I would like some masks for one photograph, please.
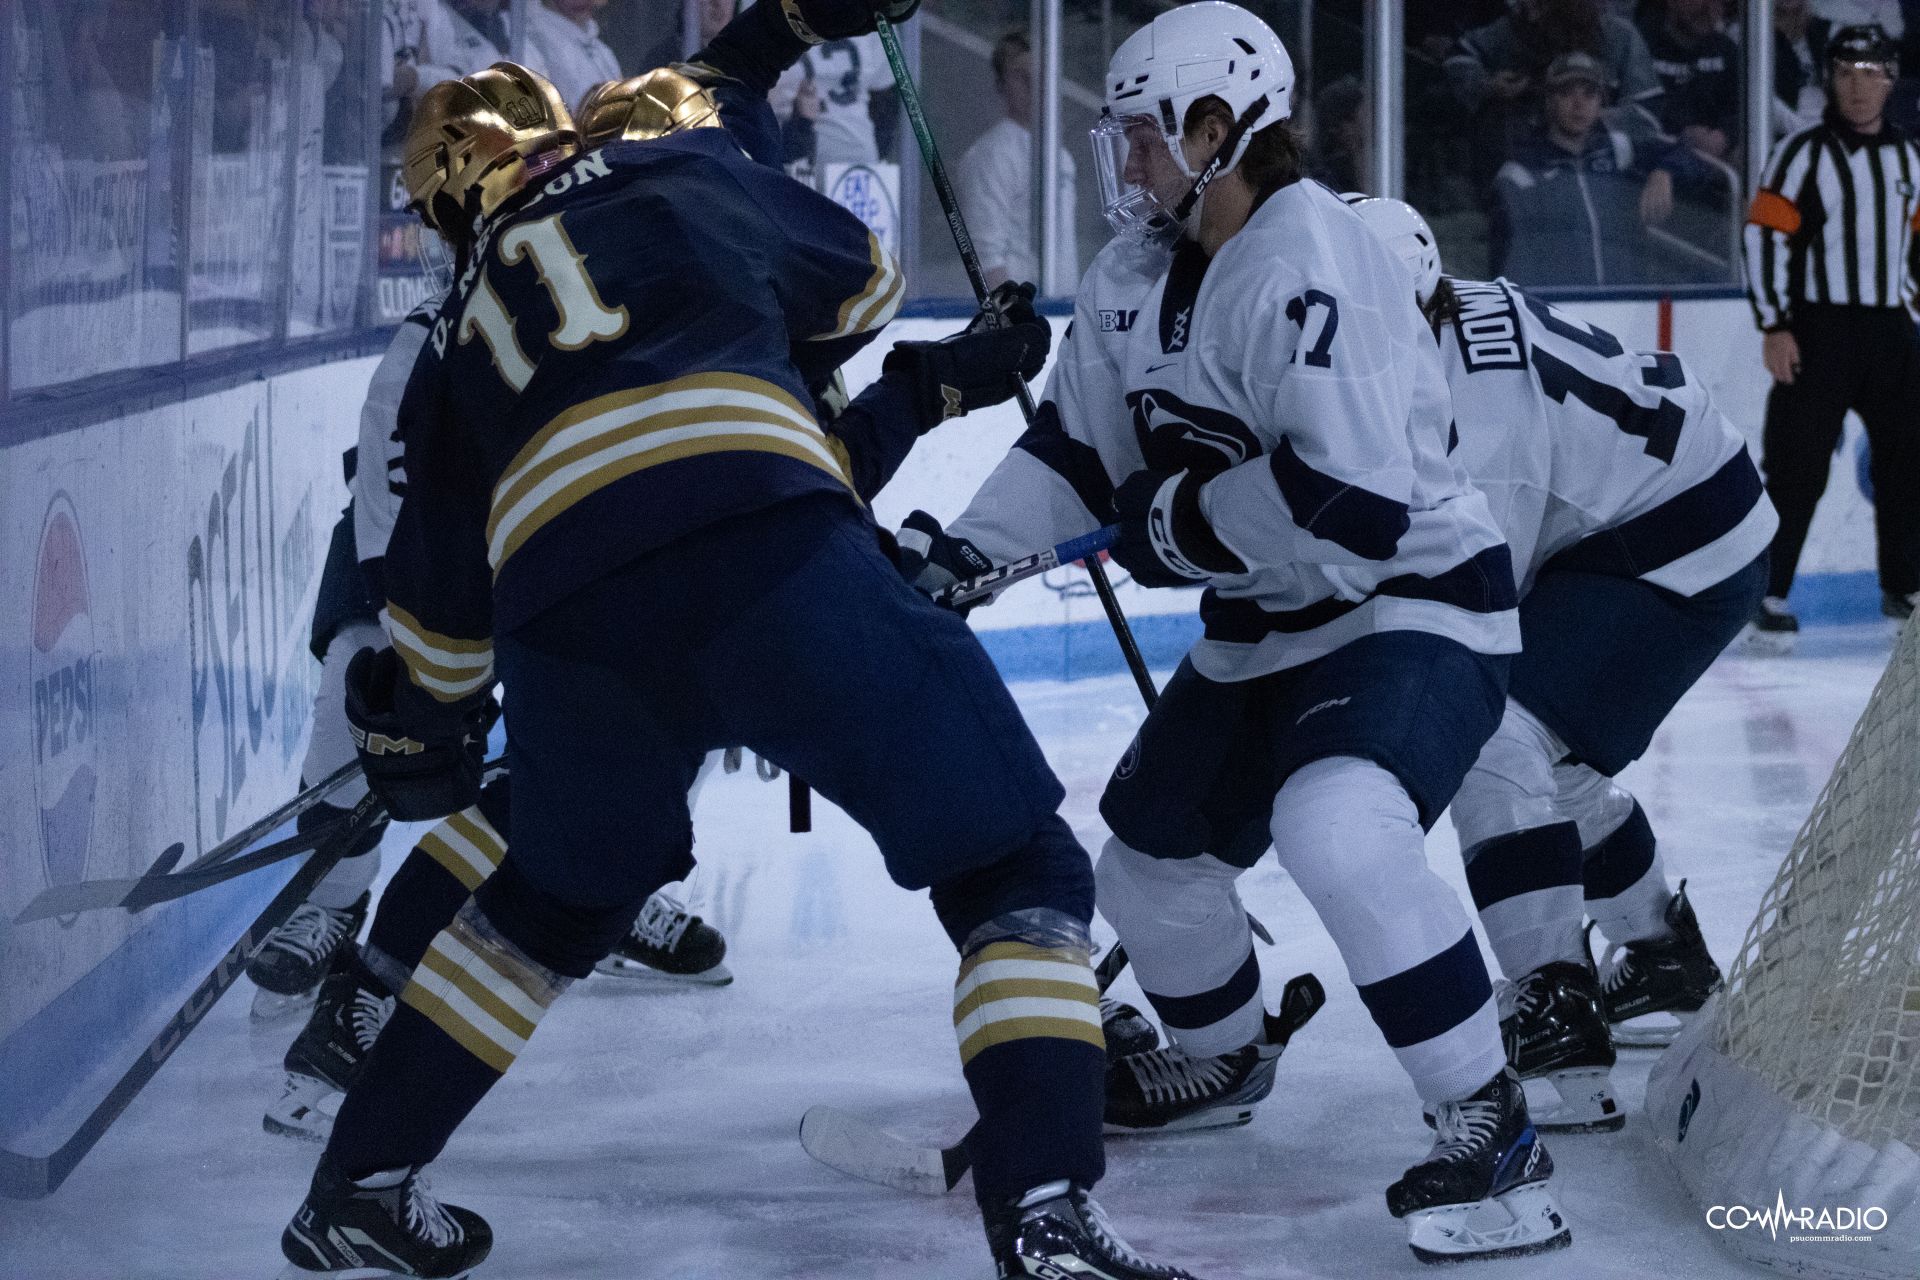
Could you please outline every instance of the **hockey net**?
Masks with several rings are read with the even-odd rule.
[[[1653,1069],[1646,1102],[1656,1136],[1725,1243],[1747,1258],[1794,1274],[1886,1278],[1920,1276],[1920,909],[1920,627],[1908,624],[1834,771],[1764,898],[1722,990]]]

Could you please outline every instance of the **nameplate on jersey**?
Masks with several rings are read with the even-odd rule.
[[[1463,361],[1469,373],[1490,370],[1527,369],[1528,362],[1514,300],[1506,289],[1495,283],[1454,283],[1460,310],[1453,322]]]

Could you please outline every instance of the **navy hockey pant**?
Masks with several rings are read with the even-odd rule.
[[[329,1154],[349,1176],[430,1160],[511,1060],[566,979],[585,976],[618,940],[649,893],[690,870],[692,830],[684,795],[706,751],[742,743],[804,778],[873,834],[893,879],[907,889],[929,888],[943,927],[968,960],[955,1001],[965,1072],[984,1122],[973,1154],[977,1194],[992,1201],[1058,1178],[1092,1184],[1104,1170],[1100,1139],[1104,1057],[1086,957],[1005,924],[1037,917],[1084,929],[1094,908],[1090,861],[1055,811],[1064,794],[990,662],[962,620],[927,603],[898,577],[865,517],[840,501],[811,497],[705,529],[601,579],[495,643],[506,703],[514,794],[505,860],[429,950],[337,1119]],[[1055,964],[1044,979],[1058,1017],[1019,1017],[1034,964]]]

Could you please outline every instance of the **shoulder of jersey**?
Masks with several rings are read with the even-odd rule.
[[[1082,295],[1090,287],[1105,287],[1111,289],[1144,288],[1152,285],[1165,275],[1173,256],[1166,251],[1139,245],[1123,237],[1116,236],[1101,249],[1086,272],[1082,287]]]
[[[437,319],[448,297],[448,290],[442,289],[419,303],[407,314],[402,323],[418,325],[430,329]]]

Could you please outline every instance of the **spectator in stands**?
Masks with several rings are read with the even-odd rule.
[[[812,123],[812,151],[796,154],[790,138],[788,161],[811,160],[815,166],[872,162],[891,152],[892,136],[897,126],[898,99],[884,48],[875,34],[831,41],[809,49],[795,66],[781,76],[769,98],[782,121],[791,121],[798,112],[797,99],[809,83],[817,95],[819,111]]]
[[[696,6],[699,30],[697,36],[689,42],[685,30],[685,5],[675,0],[672,6],[673,18],[670,32],[651,47],[641,70],[648,70],[682,60],[714,38],[736,12],[735,0],[699,0]]]
[[[1472,165],[1477,183],[1490,178],[1521,133],[1533,131],[1545,73],[1557,57],[1579,51],[1599,63],[1621,109],[1655,110],[1662,88],[1644,40],[1633,24],[1602,8],[1598,0],[1516,0],[1511,14],[1465,34],[1444,68],[1458,103],[1474,116]]]
[[[605,7],[607,0],[542,0],[528,7],[526,65],[546,76],[570,105],[577,104],[592,85],[621,78],[623,73],[613,52],[600,38],[595,12]]]
[[[421,75],[422,89],[443,79],[457,78],[484,68],[506,57],[511,45],[506,0],[427,0],[425,49],[430,58]]]
[[[989,287],[1011,280],[1041,283],[1032,220],[1034,168],[1032,59],[1029,38],[1024,28],[1004,34],[991,51],[990,66],[1005,115],[969,147],[959,162],[957,191]],[[1057,210],[1062,277],[1067,292],[1078,278],[1079,264],[1075,235],[1076,169],[1072,156],[1063,145],[1057,154],[1060,186]]]
[[[1728,159],[1738,135],[1741,109],[1741,53],[1726,31],[1723,0],[1666,0],[1659,16],[1649,16],[1642,29],[1663,89],[1657,112],[1663,129],[1701,153],[1718,160]]]
[[[1775,0],[1773,9],[1775,90],[1773,109],[1773,133],[1776,139],[1818,123],[1826,108],[1826,46],[1832,27],[1828,21],[1813,15],[1811,0]]]
[[[1647,279],[1645,226],[1666,220],[1673,210],[1676,175],[1695,178],[1703,162],[1677,142],[1649,149],[1636,144],[1626,132],[1603,122],[1608,71],[1593,56],[1578,51],[1557,57],[1546,72],[1542,125],[1517,143],[1511,159],[1497,173],[1492,252],[1494,269],[1524,285],[1585,285],[1641,283]]]

